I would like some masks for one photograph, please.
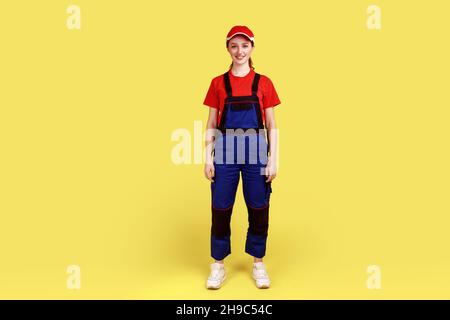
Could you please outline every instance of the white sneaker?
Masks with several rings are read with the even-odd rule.
[[[270,280],[264,264],[263,262],[255,262],[257,263],[253,263],[253,269],[252,276],[256,283],[256,286],[261,289],[264,288],[269,288],[270,286]]]
[[[219,289],[225,280],[226,278],[226,273],[225,269],[224,264],[213,262],[210,267],[211,268],[211,272],[207,280],[206,287],[209,289]]]

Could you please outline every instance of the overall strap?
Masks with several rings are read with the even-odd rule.
[[[232,97],[232,90],[230,81],[228,72],[227,72],[223,75],[225,87],[227,94],[228,97]]]
[[[260,79],[260,74],[257,73],[256,72],[253,80],[252,89],[252,94],[256,96],[257,94],[259,81]]]

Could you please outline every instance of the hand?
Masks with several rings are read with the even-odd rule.
[[[270,182],[274,179],[275,179],[277,172],[276,161],[272,160],[274,159],[269,158],[265,169],[265,174],[267,178],[266,182]]]
[[[213,163],[206,163],[204,167],[204,173],[206,178],[212,182],[214,182],[213,178],[215,174],[215,170],[214,165]]]

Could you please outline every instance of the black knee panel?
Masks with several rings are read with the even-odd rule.
[[[263,208],[257,209],[248,207],[247,205],[248,212],[248,216],[249,226],[248,231],[254,234],[259,235],[267,235],[268,231],[269,221],[269,206]]]
[[[211,234],[218,237],[227,236],[231,234],[230,224],[232,211],[232,207],[228,209],[224,210],[225,209],[216,209],[212,207],[212,219]]]

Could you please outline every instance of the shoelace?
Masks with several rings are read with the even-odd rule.
[[[210,275],[210,279],[214,279],[215,280],[220,279],[220,269],[216,269],[212,270],[212,271]]]
[[[266,278],[268,277],[267,273],[265,269],[256,269],[255,267],[255,276],[258,278]]]

